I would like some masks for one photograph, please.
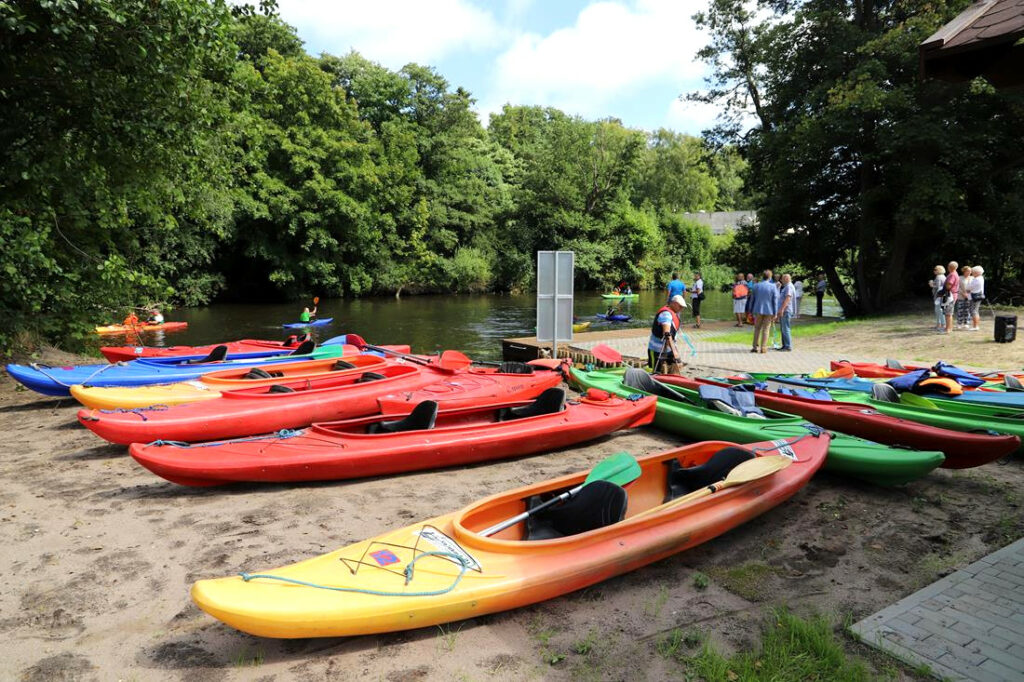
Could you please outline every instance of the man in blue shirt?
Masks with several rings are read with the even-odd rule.
[[[765,353],[772,323],[778,311],[779,291],[773,282],[771,270],[765,270],[761,281],[753,286],[750,293],[751,304],[751,311],[755,318],[755,327],[751,353]]]
[[[668,301],[671,301],[672,298],[676,296],[682,296],[686,290],[686,285],[680,280],[677,272],[672,272],[672,279],[668,284],[666,288]]]
[[[794,285],[791,283],[791,274],[783,274],[781,280],[781,287],[779,293],[780,300],[780,305],[775,318],[779,322],[782,339],[782,347],[777,350],[783,351],[791,351],[792,349],[790,326],[791,317],[795,311],[795,298],[796,294]]]

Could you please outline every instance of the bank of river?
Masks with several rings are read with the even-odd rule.
[[[351,300],[341,299],[320,300],[320,317],[334,317],[332,325],[313,329],[321,339],[347,332],[357,333],[373,343],[407,343],[420,353],[452,348],[462,350],[480,359],[497,359],[501,351],[500,339],[533,335],[536,321],[536,300],[534,295],[487,295],[418,296],[396,299],[392,297],[371,297]],[[282,338],[287,334],[280,324],[296,320],[303,307],[301,303],[287,304],[217,304],[196,308],[182,308],[168,312],[166,319],[188,321],[189,328],[183,332],[146,334],[143,341],[149,345],[202,344],[241,338]],[[577,292],[574,311],[580,321],[593,321],[592,330],[625,326],[645,327],[664,300],[663,292],[646,291],[634,300],[605,300],[596,292]],[[732,313],[732,303],[728,293],[708,292],[702,311],[706,319],[728,319]],[[610,306],[634,317],[631,322],[613,325],[595,318],[596,313],[605,313]],[[124,337],[104,337],[103,343],[125,343]],[[837,314],[839,308],[831,300],[825,314]]]

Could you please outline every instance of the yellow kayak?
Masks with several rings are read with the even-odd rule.
[[[371,371],[385,366],[389,361],[374,355],[344,355],[342,364],[337,357],[320,360],[310,360],[278,364],[259,369],[270,376],[261,376],[251,367],[212,372],[197,379],[167,384],[115,387],[99,387],[75,385],[70,388],[71,395],[87,408],[96,409],[131,409],[159,405],[173,405],[214,399],[220,397],[221,391],[272,385],[277,383],[346,373]]]
[[[187,328],[188,322],[167,322],[159,324],[142,323],[131,326],[120,324],[94,327],[96,334],[132,334],[144,331],[168,331],[179,330]]]
[[[582,332],[587,330],[591,325],[591,321],[585,321],[587,322],[575,323],[572,326],[574,332]]]

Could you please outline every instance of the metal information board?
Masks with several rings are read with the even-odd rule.
[[[552,342],[552,357],[556,357],[557,343],[561,341],[572,342],[574,262],[574,251],[537,251],[537,318],[536,325],[538,342]]]

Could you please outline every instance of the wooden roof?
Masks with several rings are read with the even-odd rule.
[[[979,0],[920,44],[919,49],[922,75],[953,81],[967,80],[982,75],[998,87],[1024,86],[1024,0]]]

